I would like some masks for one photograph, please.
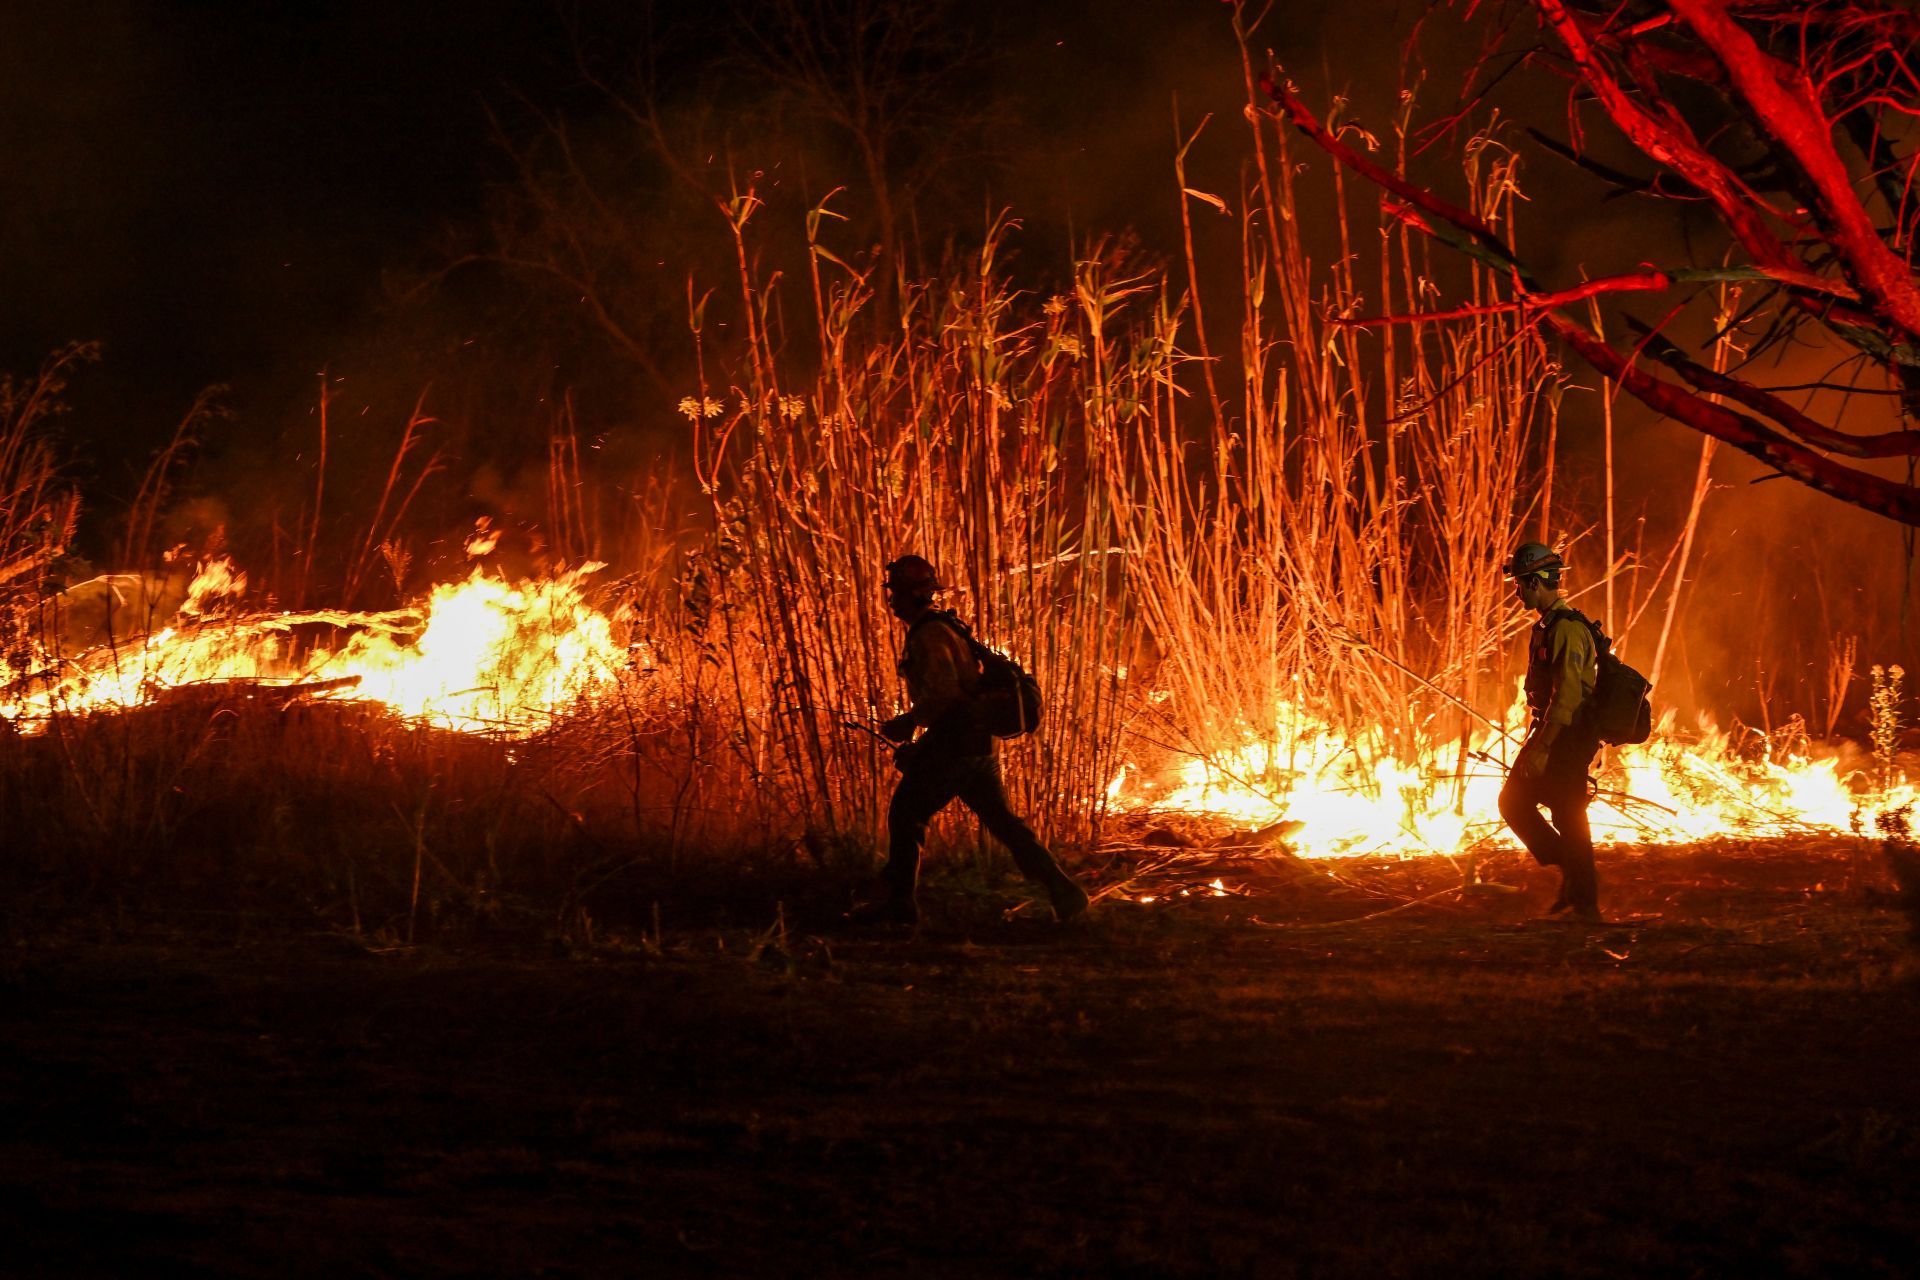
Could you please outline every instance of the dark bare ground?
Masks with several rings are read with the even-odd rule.
[[[975,893],[936,887],[920,936],[814,930],[829,908],[791,910],[787,935],[705,927],[530,956],[527,948],[381,949],[341,935],[268,932],[256,924],[14,925],[0,967],[0,1270],[10,1275],[955,1275],[1893,1274],[1909,1268],[1920,1226],[1919,1005],[1905,919],[1849,881],[1845,853],[1776,847],[1608,857],[1612,908],[1658,919],[1596,930],[1533,921],[1547,882],[1512,863],[1500,870],[1526,894],[1424,897],[1446,887],[1444,863],[1264,878],[1251,896],[1104,904],[1082,928],[1003,918]]]

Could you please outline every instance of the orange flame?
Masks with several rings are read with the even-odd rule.
[[[1383,734],[1349,735],[1293,705],[1280,706],[1272,729],[1229,749],[1197,752],[1159,782],[1123,769],[1107,790],[1110,801],[1125,811],[1205,814],[1257,829],[1290,822],[1286,848],[1306,858],[1464,853],[1478,845],[1515,846],[1498,814],[1497,800],[1504,778],[1497,731],[1435,744],[1409,759],[1393,752]],[[1870,830],[1877,814],[1914,802],[1920,793],[1909,781],[1868,793],[1840,774],[1840,759],[1798,755],[1751,759],[1733,750],[1727,734],[1707,724],[1692,738],[1680,735],[1668,715],[1648,744],[1610,750],[1601,770],[1593,820],[1597,837],[1663,845],[1722,836],[1755,837]],[[1518,703],[1509,722],[1520,723]]]
[[[195,580],[176,623],[133,644],[93,650],[0,699],[0,714],[28,730],[52,714],[138,706],[171,689],[228,682],[283,684],[338,682],[339,695],[378,702],[411,719],[454,730],[525,735],[612,679],[627,660],[606,617],[586,600],[581,584],[599,565],[588,565],[553,578],[514,584],[479,569],[462,582],[438,586],[418,609],[388,613],[212,614],[214,600],[233,601],[245,592],[245,577],[223,559],[207,566]],[[322,623],[348,634],[345,644],[295,654],[290,638],[295,627]]]
[[[517,585],[480,568],[463,581],[437,587],[416,608],[385,613],[244,613],[246,576],[223,559],[207,565],[192,583],[176,623],[133,644],[95,649],[0,692],[0,715],[30,733],[54,714],[139,706],[180,688],[235,682],[276,685],[327,683],[318,695],[372,701],[423,724],[459,731],[524,737],[611,684],[632,658],[616,641],[610,619],[590,603],[582,585],[598,564]],[[1270,725],[1245,730],[1240,744],[1198,752],[1158,778],[1129,764],[1111,780],[1106,798],[1117,810],[1208,815],[1253,828],[1289,823],[1286,848],[1305,857],[1448,855],[1513,843],[1498,817],[1497,798],[1504,776],[1501,735],[1492,729],[1403,756],[1385,730],[1348,733],[1296,705],[1282,704]],[[1778,754],[1759,760],[1735,750],[1727,734],[1707,724],[1683,736],[1668,717],[1650,743],[1607,753],[1594,812],[1596,835],[1644,843],[1673,843],[1728,835],[1757,836],[1870,830],[1875,815],[1914,802],[1920,793],[1908,780],[1868,793],[1842,772],[1840,759]],[[302,650],[293,642],[297,629],[314,624],[345,642]],[[1517,699],[1507,722],[1521,721]]]

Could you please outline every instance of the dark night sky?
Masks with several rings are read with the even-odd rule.
[[[285,413],[297,390],[378,313],[382,271],[420,265],[435,234],[481,216],[485,185],[505,167],[487,111],[511,117],[520,98],[590,121],[597,102],[577,81],[564,14],[600,43],[620,40],[632,6],[612,6],[616,23],[569,4],[524,0],[222,4],[161,0],[73,0],[63,5],[11,5],[0,30],[0,369],[23,371],[68,339],[101,340],[106,360],[76,386],[73,426],[99,480],[116,483],[115,454],[132,452],[136,471],[199,387],[227,382],[243,423]],[[970,10],[1003,48],[991,71],[1018,103],[1001,191],[994,195],[1030,221],[1081,230],[1137,228],[1165,240],[1171,214],[1169,97],[1179,91],[1189,115],[1237,109],[1239,73],[1222,13],[1212,4],[1105,5],[1079,0],[1025,5],[991,0]],[[1286,11],[1271,33],[1284,47],[1321,48],[1318,6],[1313,18]],[[1384,65],[1385,41],[1337,49],[1342,70],[1364,76]],[[734,11],[722,4],[663,4],[663,21],[695,26]],[[698,67],[676,80],[683,95],[702,92]],[[1406,10],[1406,0],[1370,0],[1384,14]],[[1226,118],[1212,130],[1226,143],[1238,121]]]
[[[324,5],[225,5],[77,0],[61,6],[15,6],[0,44],[0,131],[0,365],[19,371],[68,338],[98,339],[107,347],[105,363],[78,387],[83,431],[102,441],[150,441],[204,384],[232,382],[245,405],[277,381],[318,367],[374,301],[381,268],[409,256],[440,223],[473,215],[491,151],[482,103],[511,85],[531,94],[560,93],[558,23],[539,5],[347,2]]]

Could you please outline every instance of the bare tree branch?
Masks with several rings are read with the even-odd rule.
[[[1860,354],[1852,358],[1882,370],[1891,389],[1879,405],[1898,408],[1902,419],[1920,411],[1920,287],[1911,262],[1919,156],[1901,157],[1893,140],[1912,137],[1920,107],[1920,15],[1863,0],[1527,0],[1558,52],[1528,48],[1532,63],[1571,79],[1575,103],[1592,102],[1656,171],[1644,180],[1584,155],[1576,111],[1573,144],[1536,139],[1614,188],[1660,199],[1699,199],[1714,212],[1743,262],[1702,267],[1642,268],[1558,288],[1546,286],[1491,223],[1367,155],[1327,128],[1276,71],[1260,82],[1283,116],[1336,161],[1382,188],[1384,213],[1500,271],[1508,296],[1412,314],[1342,320],[1347,325],[1448,321],[1511,311],[1539,324],[1651,409],[1759,459],[1783,476],[1908,525],[1920,524],[1920,490],[1851,462],[1920,457],[1920,431],[1901,420],[1880,431],[1842,430],[1732,372],[1716,372],[1659,334],[1686,298],[1628,354],[1565,313],[1570,305],[1714,282],[1753,282],[1760,291],[1728,326],[1761,328],[1742,366],[1815,326]],[[1676,374],[1680,382],[1662,380],[1637,364],[1641,350]],[[1675,77],[1692,83],[1684,95],[1668,91]],[[1463,0],[1459,8],[1475,17],[1479,4]],[[1887,208],[1883,217],[1868,210],[1875,198]]]
[[[1790,477],[1849,503],[1909,525],[1920,524],[1920,494],[1913,487],[1836,464],[1811,449],[1790,440],[1757,421],[1646,374],[1612,348],[1563,315],[1547,313],[1542,322],[1597,369],[1652,408],[1702,432],[1722,440]]]

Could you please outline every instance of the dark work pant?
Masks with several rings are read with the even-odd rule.
[[[1588,814],[1587,771],[1599,746],[1592,737],[1567,731],[1553,744],[1544,772],[1530,781],[1510,775],[1499,796],[1500,814],[1537,862],[1561,869],[1566,899],[1575,910],[1597,911],[1597,878]]]
[[[892,796],[888,814],[889,858],[883,875],[890,892],[903,896],[912,895],[928,823],[956,797],[971,810],[988,832],[1009,849],[1018,868],[1030,880],[1050,884],[1064,875],[1028,824],[1010,809],[996,758],[992,755],[956,755],[938,751],[920,752],[904,770]]]

